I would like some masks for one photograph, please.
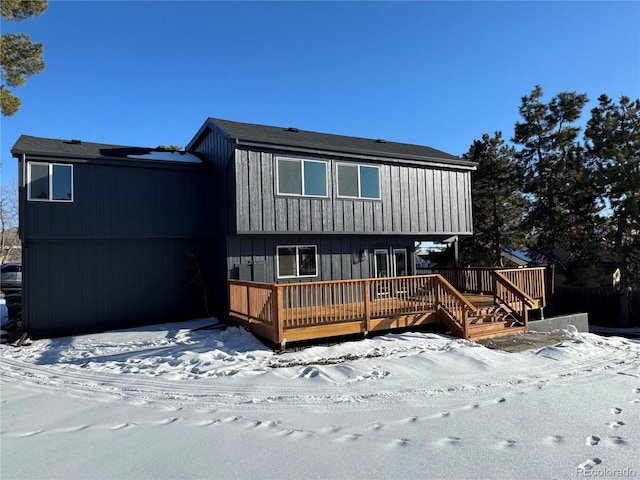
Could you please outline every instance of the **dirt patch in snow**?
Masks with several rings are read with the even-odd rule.
[[[567,337],[539,332],[527,332],[515,334],[478,340],[478,343],[488,348],[501,350],[509,352],[520,352],[525,350],[541,348],[547,346],[556,344],[563,341],[567,340]]]

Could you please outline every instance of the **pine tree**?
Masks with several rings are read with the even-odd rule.
[[[543,260],[553,267],[561,259],[579,258],[584,255],[581,242],[577,242],[576,238],[583,239],[586,232],[594,231],[595,195],[591,186],[591,173],[582,160],[582,152],[576,141],[580,129],[575,125],[587,100],[587,95],[573,92],[562,92],[552,98],[548,104],[541,101],[543,93],[540,86],[536,86],[530,96],[524,96],[519,110],[524,122],[516,122],[513,142],[523,146],[517,155],[523,170],[523,189],[530,205],[525,217],[524,225],[528,232],[527,241],[528,251],[538,260]]]
[[[464,158],[478,163],[477,171],[472,172],[472,196],[474,231],[472,239],[462,241],[461,248],[466,262],[475,265],[485,265],[502,266],[502,248],[517,250],[523,247],[521,226],[525,204],[521,191],[520,173],[515,162],[515,150],[505,144],[500,131],[492,137],[485,133],[480,140],[475,140]]]
[[[617,105],[605,95],[601,95],[598,100],[600,105],[591,110],[591,116],[585,132],[585,142],[588,155],[593,165],[597,170],[597,185],[603,205],[603,214],[606,219],[608,244],[620,275],[620,312],[619,323],[623,326],[628,325],[630,318],[629,301],[632,288],[640,288],[640,109],[640,100],[632,101],[623,95]]]
[[[0,42],[0,61],[2,84],[0,88],[0,106],[3,116],[12,116],[17,112],[21,104],[20,99],[14,95],[7,87],[16,88],[24,85],[26,77],[39,73],[44,69],[45,64],[42,58],[43,48],[42,43],[32,43],[28,35],[7,33],[2,35]],[[0,12],[3,18],[9,21],[21,21],[32,16],[42,14],[48,7],[48,0],[2,0]]]

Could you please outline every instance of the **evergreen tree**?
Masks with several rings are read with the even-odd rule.
[[[521,192],[519,170],[515,161],[515,150],[504,142],[501,132],[496,132],[493,138],[484,133],[481,140],[475,140],[464,158],[478,163],[477,171],[472,172],[472,197],[474,228],[474,236],[470,239],[461,239],[462,255],[466,262],[473,265],[503,266],[502,257],[502,248],[517,250],[523,247],[521,225],[524,212],[525,202]]]
[[[42,58],[43,48],[42,43],[32,43],[28,35],[7,33],[2,35],[0,42],[0,61],[2,84],[0,88],[0,106],[3,116],[12,116],[17,112],[21,104],[20,99],[14,95],[7,87],[15,88],[24,85],[26,77],[39,73],[44,69],[45,64]],[[42,14],[48,7],[48,0],[2,0],[0,14],[8,21],[21,21],[32,16]]]
[[[548,103],[541,102],[543,93],[540,86],[536,86],[529,96],[523,97],[519,111],[524,121],[516,123],[513,141],[523,147],[517,154],[523,173],[523,190],[529,202],[524,224],[528,234],[526,239],[529,252],[538,260],[543,260],[553,267],[560,260],[583,257],[582,243],[575,240],[584,239],[585,232],[594,231],[595,197],[591,184],[591,174],[582,160],[582,152],[576,141],[580,129],[575,125],[587,100],[587,95],[573,92],[561,92]]]
[[[591,116],[585,132],[585,144],[590,159],[597,171],[597,184],[603,206],[603,214],[606,219],[608,245],[612,251],[612,256],[620,273],[620,325],[627,326],[630,320],[629,301],[632,287],[638,288],[640,267],[640,100],[632,101],[623,95],[617,105],[605,95],[600,95],[598,106],[591,110]]]

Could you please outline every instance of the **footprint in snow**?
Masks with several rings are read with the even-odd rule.
[[[179,419],[176,417],[168,417],[168,418],[158,421],[157,424],[162,425],[168,425],[173,423],[177,421]]]
[[[322,427],[319,431],[320,433],[325,434],[332,434],[342,430],[342,427],[330,425],[328,426]]]
[[[586,438],[586,445],[593,446],[597,445],[600,443],[601,439],[599,436],[595,435],[592,435]]]
[[[499,442],[498,441],[497,447],[502,448],[513,448],[515,447],[517,443],[515,440],[507,439]]]
[[[605,443],[610,446],[623,446],[627,444],[628,443],[623,437],[617,436],[611,436],[606,438]]]
[[[617,407],[615,407],[611,409],[611,413],[614,414],[618,414],[622,413],[622,409]]]
[[[34,430],[36,431],[25,432],[27,433],[20,434],[17,436],[22,438],[31,437],[40,434],[44,432],[44,430]]]
[[[409,417],[403,420],[402,423],[414,423],[418,421],[418,417],[416,416],[411,416],[413,417]]]
[[[621,427],[625,425],[625,423],[621,421],[617,421],[608,425],[610,429],[611,428],[616,429]]]
[[[578,465],[578,471],[583,470],[590,470],[596,466],[602,463],[602,459],[596,457],[595,458],[589,459],[582,463]]]
[[[438,440],[434,444],[440,447],[453,446],[459,446],[462,440],[460,437],[449,436]]]
[[[308,431],[293,429],[283,429],[277,433],[278,436],[289,437],[294,439],[301,438],[307,438],[313,436],[313,433]]]
[[[406,438],[395,439],[391,444],[391,447],[405,447],[409,445],[410,441],[410,439]]]
[[[503,397],[496,399],[496,403],[505,403],[506,401],[507,400]]]
[[[90,427],[90,425],[78,425],[80,426],[76,426],[60,429],[59,428],[58,432],[65,433],[73,433],[81,431],[86,429]]]
[[[342,436],[337,440],[340,442],[356,441],[359,440],[361,436],[363,435],[354,433],[352,434],[347,434]]]
[[[299,376],[300,377],[309,378],[313,378],[319,375],[319,371],[317,368],[313,367],[305,367],[301,372]]]
[[[216,423],[219,423],[219,420],[207,419],[204,420],[196,422],[195,426],[204,427],[209,426]]]
[[[561,435],[552,435],[547,438],[547,442],[551,444],[555,444],[564,443],[565,440],[563,436]]]
[[[375,423],[369,426],[369,430],[374,431],[380,430],[383,426],[384,425],[377,423]]]

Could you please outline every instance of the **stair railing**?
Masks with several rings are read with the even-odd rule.
[[[521,290],[507,278],[498,271],[492,271],[491,274],[493,278],[494,286],[494,300],[496,304],[501,306],[506,310],[520,323],[524,326],[528,328],[528,310],[538,308],[538,302],[533,298]]]

